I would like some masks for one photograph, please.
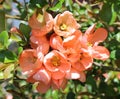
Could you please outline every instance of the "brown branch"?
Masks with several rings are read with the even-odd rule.
[[[114,71],[120,72],[120,68],[115,68],[111,66],[106,66],[102,64],[100,64],[96,62],[92,63],[97,66],[99,66],[103,68],[103,70],[107,70],[106,71],[108,70],[111,71],[109,70]]]

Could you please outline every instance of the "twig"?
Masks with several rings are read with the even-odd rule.
[[[14,16],[6,14],[5,17],[8,18],[20,20],[24,21],[28,21],[24,19],[25,20],[22,19],[18,16]]]
[[[28,6],[27,8],[26,0],[24,0],[24,5],[25,3],[24,7],[25,5],[25,11],[28,13]],[[28,14],[27,13],[26,17],[28,21]]]
[[[80,6],[84,6],[83,5],[79,0],[75,0],[75,2],[79,4]]]
[[[93,64],[97,66],[99,66],[103,68],[103,70],[108,70],[120,72],[120,68],[114,68],[111,66],[105,66],[105,65],[94,62]]]

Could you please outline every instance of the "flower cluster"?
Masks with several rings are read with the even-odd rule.
[[[30,37],[30,41],[31,49],[25,49],[21,54],[19,58],[19,63],[22,70],[27,76],[27,81],[33,83],[38,82],[37,89],[39,92],[44,93],[51,87],[54,89],[64,89],[69,79],[77,79],[81,81],[81,82],[85,82],[86,78],[85,71],[92,67],[93,60],[94,58],[96,59],[105,60],[109,58],[109,52],[105,47],[97,45],[99,44],[99,43],[104,41],[106,39],[107,35],[107,31],[103,28],[99,28],[95,30],[95,24],[94,24],[87,29],[85,33],[82,33],[79,28],[80,27],[79,25],[73,16],[71,12],[67,11],[63,12],[62,14],[58,14],[55,18],[51,17],[53,16],[47,12],[43,10],[43,14],[42,15],[39,13],[35,12],[31,17],[28,22],[31,28],[32,28],[32,32]]]

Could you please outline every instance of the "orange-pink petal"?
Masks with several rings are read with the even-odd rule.
[[[50,87],[50,83],[46,85],[44,82],[39,82],[37,86],[37,91],[41,93],[42,94],[46,92],[47,92],[47,91]]]
[[[106,48],[102,46],[94,46],[93,49],[92,57],[97,59],[104,60],[108,59],[110,55],[110,54],[107,48]]]
[[[42,62],[40,61],[42,60],[37,58],[39,57],[35,56],[36,51],[31,49],[27,49],[29,50],[24,50],[21,54],[19,58],[19,63],[21,68],[23,72],[30,72],[36,69],[41,67]]]

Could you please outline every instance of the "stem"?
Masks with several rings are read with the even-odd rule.
[[[20,20],[24,21],[28,21],[26,20],[21,19],[19,16],[14,16],[6,14],[5,17],[8,18]]]
[[[99,66],[103,68],[103,70],[107,70],[105,71],[109,70],[110,72],[110,70],[120,72],[120,68],[115,68],[111,66],[105,66],[105,65],[94,62],[93,64],[97,66]]]
[[[27,8],[26,0],[24,0],[24,5],[25,3],[24,7],[25,5],[25,11],[28,13],[28,6]],[[28,14],[27,13],[26,17],[28,21]]]

